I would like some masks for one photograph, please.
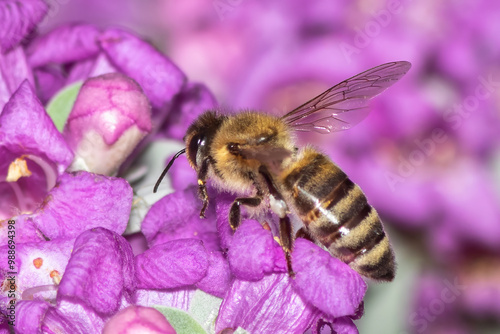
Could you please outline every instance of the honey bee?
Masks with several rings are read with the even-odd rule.
[[[176,158],[186,152],[190,164],[197,174],[200,198],[204,202],[199,216],[204,218],[209,199],[206,188],[206,181],[209,177],[219,188],[239,194],[232,204],[229,213],[229,223],[234,231],[241,222],[240,206],[252,208],[267,206],[279,217],[279,237],[287,259],[289,274],[293,276],[291,257],[294,237],[289,214],[292,209],[304,225],[295,235],[306,237],[325,246],[333,256],[337,257],[365,277],[389,282],[395,277],[395,261],[394,254],[377,212],[368,202],[360,187],[352,182],[345,173],[324,154],[311,147],[297,148],[294,142],[294,131],[314,131],[326,134],[351,128],[369,114],[368,101],[399,80],[412,67],[409,62],[399,61],[384,64],[365,71],[339,83],[302,105],[280,117],[256,111],[247,111],[231,115],[208,111],[199,116],[189,127],[184,138],[186,146],[172,158],[155,185],[154,192]]]

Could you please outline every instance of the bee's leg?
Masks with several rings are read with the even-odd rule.
[[[209,165],[212,161],[211,157],[208,157],[203,160],[197,176],[198,180],[197,179],[199,190],[198,188],[199,195],[203,203],[202,210],[201,208],[200,214],[200,218],[205,218],[205,212],[208,206],[209,198],[206,187],[206,179],[208,172]]]
[[[281,245],[285,253],[287,265],[288,272],[290,277],[294,277],[295,275],[292,268],[291,259],[291,254],[293,247],[293,238],[291,222],[286,212],[286,204],[283,197],[277,188],[275,184],[271,175],[265,166],[262,165],[259,169],[259,172],[263,177],[266,183],[270,195],[273,196],[275,201],[282,204],[277,207],[284,209],[276,210],[279,212],[280,220],[279,231],[280,235]]]
[[[263,192],[260,184],[256,180],[254,173],[249,173],[248,177],[253,183],[257,192],[254,197],[242,198],[236,198],[232,205],[230,209],[229,216],[229,220],[231,227],[234,231],[240,225],[241,221],[241,213],[240,206],[243,205],[251,207],[256,207],[260,205],[263,197]]]
[[[287,264],[287,268],[289,276],[293,278],[295,275],[292,268],[291,259],[291,254],[293,246],[293,240],[291,223],[287,214],[282,219],[280,216],[280,225],[279,231],[280,235],[281,245],[285,253],[286,260]]]
[[[260,205],[263,198],[259,195],[255,197],[243,198],[236,198],[234,202],[232,203],[229,214],[229,221],[232,229],[235,230],[240,225],[241,221],[241,213],[240,206],[243,205],[251,207],[256,207]]]

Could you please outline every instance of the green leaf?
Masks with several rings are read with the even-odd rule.
[[[201,290],[196,290],[191,300],[188,312],[197,322],[201,324],[205,331],[209,333],[215,333],[215,322],[218,315],[219,309],[222,302],[222,299],[211,295]]]
[[[80,89],[83,84],[83,81],[79,81],[65,87],[56,94],[49,102],[46,108],[47,112],[53,121],[59,131],[62,132],[67,119],[72,109]]]
[[[164,315],[175,330],[176,330],[177,334],[207,334],[200,324],[195,321],[189,314],[184,311],[178,309],[158,305],[152,306]]]

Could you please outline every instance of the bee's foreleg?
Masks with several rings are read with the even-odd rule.
[[[255,196],[257,197],[240,198],[236,198],[234,202],[232,203],[229,214],[229,221],[232,228],[234,231],[240,225],[241,221],[241,213],[240,206],[243,205],[251,207],[256,207],[260,205],[262,200],[262,196]]]
[[[198,189],[199,195],[203,203],[202,210],[201,208],[200,214],[200,218],[205,218],[205,212],[208,206],[209,198],[206,187],[206,180],[209,166],[212,161],[211,157],[206,157],[202,162],[201,166],[198,172],[197,180],[198,184]]]
[[[208,206],[209,198],[207,193],[205,181],[198,179],[199,191],[199,195],[203,203],[202,208],[200,211],[200,218],[205,218],[205,212]]]

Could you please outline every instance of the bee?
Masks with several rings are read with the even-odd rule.
[[[369,112],[368,101],[398,81],[412,67],[409,62],[399,61],[380,65],[341,82],[293,110],[280,117],[256,111],[247,111],[231,115],[222,114],[215,111],[207,111],[199,116],[188,128],[184,140],[186,147],[175,155],[165,169],[155,185],[155,192],[164,176],[177,157],[185,153],[192,168],[197,172],[200,199],[204,202],[199,216],[204,217],[208,202],[206,182],[209,178],[220,188],[240,195],[231,205],[228,219],[233,230],[237,229],[241,221],[241,206],[256,208],[267,205],[279,218],[279,237],[287,259],[289,275],[293,276],[291,257],[294,237],[289,215],[292,209],[304,224],[295,236],[306,237],[325,246],[332,255],[343,261],[363,276],[377,280],[392,281],[395,275],[395,261],[394,254],[378,214],[368,202],[360,187],[351,181],[345,173],[324,154],[309,146],[299,149],[294,144],[294,131],[314,131],[326,134],[351,128],[365,118]]]

